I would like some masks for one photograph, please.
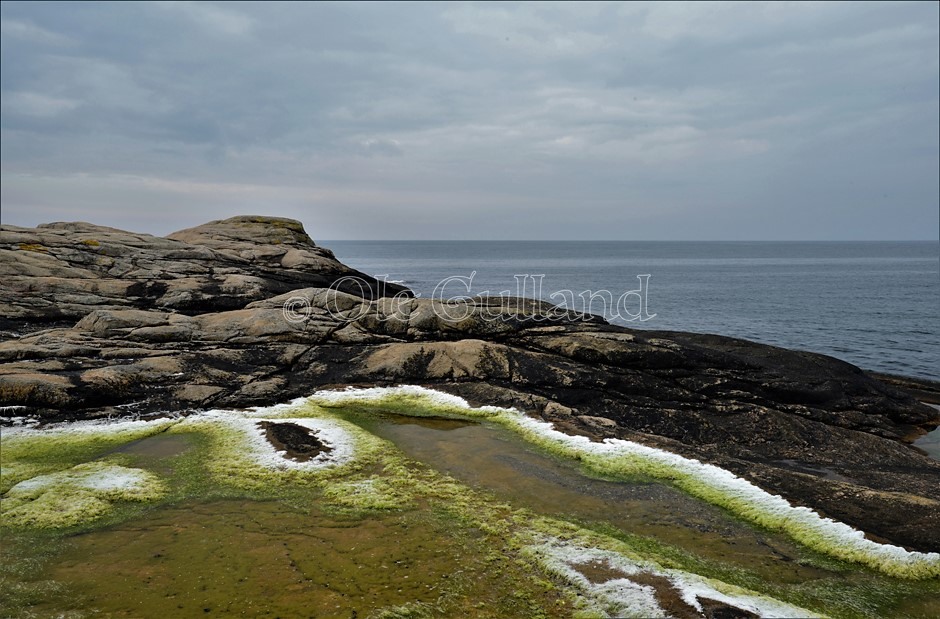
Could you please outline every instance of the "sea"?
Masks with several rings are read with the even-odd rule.
[[[627,241],[345,241],[321,241],[340,261],[366,273],[406,285],[422,297],[449,298],[482,294],[536,297],[574,309],[605,315],[610,322],[638,329],[671,330],[718,334],[830,355],[869,370],[936,380],[940,379],[940,242],[683,242]]]

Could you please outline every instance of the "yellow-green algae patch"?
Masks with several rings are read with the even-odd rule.
[[[102,616],[158,617],[231,615],[298,617],[374,617],[391,616],[472,617],[536,617],[565,616],[570,603],[564,595],[534,578],[513,561],[490,561],[486,551],[492,539],[471,527],[455,527],[451,520],[428,510],[388,512],[362,520],[326,512],[317,504],[301,509],[276,501],[232,501],[188,502],[150,513],[132,523],[72,539],[43,575],[53,581],[70,583],[71,595],[53,594],[35,601],[32,610],[42,617],[94,609]],[[394,615],[405,610],[413,614]]]
[[[605,552],[623,562],[642,566],[650,573],[667,575],[676,582],[676,586],[684,585],[691,600],[699,593],[707,593],[731,606],[764,611],[764,616],[812,617],[818,614],[745,588],[689,573],[675,568],[669,569],[625,542],[552,518],[540,517],[529,511],[494,501],[444,475],[420,468],[414,468],[398,474],[408,478],[398,481],[400,485],[411,485],[415,494],[430,500],[433,508],[462,525],[479,529],[491,537],[492,545],[488,555],[496,566],[505,562],[522,563],[547,586],[565,593],[575,617],[606,617],[610,616],[643,617],[666,616],[653,598],[646,596],[639,604],[632,594],[637,586],[622,582],[612,591],[584,586],[582,581],[558,569],[558,563],[547,560],[543,552],[547,545],[565,544],[573,548],[591,548],[593,552]]]
[[[0,516],[4,525],[20,527],[55,528],[68,527],[100,518],[112,510],[115,502],[126,501],[146,502],[159,500],[165,492],[164,484],[153,474],[142,470],[99,461],[81,464],[64,471],[38,476],[19,482],[6,493],[0,507]]]
[[[93,459],[123,444],[164,432],[180,419],[164,418],[150,421],[132,420],[113,422],[90,422],[66,423],[44,428],[23,427],[3,428],[0,432],[0,494],[5,493],[19,482],[42,474],[64,470]]]
[[[597,607],[583,601],[591,599],[572,582],[544,580],[552,571],[524,556],[527,550],[543,544],[547,530],[553,530],[551,526],[533,527],[534,514],[489,500],[449,477],[409,462],[390,444],[308,402],[298,400],[292,407],[278,410],[266,409],[220,418],[209,415],[199,416],[175,427],[174,432],[192,431],[197,426],[212,436],[210,473],[226,483],[237,484],[256,491],[261,485],[288,485],[297,482],[322,486],[322,506],[328,512],[356,517],[384,517],[377,513],[411,508],[424,504],[446,521],[452,521],[456,527],[477,529],[490,537],[494,547],[485,557],[498,570],[506,569],[507,558],[510,565],[520,562],[535,568],[547,588],[566,592],[567,604],[582,607],[590,615]],[[356,459],[331,467],[305,471],[292,467],[280,467],[251,453],[246,422],[256,419],[300,419],[305,415],[320,418],[327,417],[349,437],[355,437]],[[397,609],[387,609],[388,613],[400,612],[441,614],[424,602]],[[781,608],[791,609],[790,616],[807,616],[805,610],[774,601]],[[757,593],[747,592],[751,599],[764,599]],[[650,569],[659,569],[654,562],[649,562]]]
[[[247,490],[278,493],[276,489],[311,484],[322,485],[328,481],[346,478],[381,461],[385,446],[381,440],[358,427],[337,417],[333,413],[300,399],[286,405],[242,411],[211,411],[191,416],[170,429],[171,434],[201,434],[207,442],[203,465],[211,477],[218,483]],[[271,420],[294,423],[307,427],[330,449],[325,457],[308,462],[298,462],[279,452],[268,442],[258,422]]]
[[[257,614],[336,616],[358,611],[361,616],[554,616],[569,603],[568,598],[499,553],[489,553],[490,536],[444,510],[423,505],[422,482],[437,476],[404,460],[390,444],[317,408],[298,405],[285,409],[232,412],[233,424],[208,415],[196,415],[172,428],[171,434],[192,438],[193,449],[177,457],[170,477],[189,477],[199,472],[227,495],[222,500],[202,497],[135,514],[138,518],[70,538],[59,538],[59,550],[47,553],[40,566],[24,567],[34,547],[27,532],[14,532],[14,557],[6,548],[0,583],[5,598],[14,602],[9,614],[81,616],[90,611],[126,616],[159,617],[219,612]],[[252,425],[259,419],[302,419],[306,416],[325,422],[352,441],[355,457],[310,468],[296,467],[252,451]],[[79,478],[103,469],[107,464],[99,461],[66,473]],[[254,500],[238,499],[233,490],[240,489]],[[199,483],[182,483],[198,496]]]
[[[335,615],[354,609],[376,616],[557,616],[600,616],[616,607],[619,598],[590,587],[544,551],[552,547],[578,552],[611,553],[664,578],[703,583],[739,604],[781,605],[795,615],[810,607],[837,616],[879,616],[904,584],[873,579],[868,592],[853,583],[844,593],[863,602],[843,606],[825,584],[808,583],[804,589],[763,582],[744,571],[730,583],[688,573],[700,565],[664,543],[627,536],[621,538],[515,508],[406,458],[393,446],[312,401],[277,407],[230,413],[232,424],[211,415],[196,415],[166,428],[171,434],[195,437],[193,450],[180,457],[165,481],[170,488],[186,487],[190,498],[170,492],[173,502],[129,521],[71,539],[34,576],[38,589],[18,591],[25,613],[64,614],[89,610],[142,617],[222,611],[227,612]],[[352,448],[350,457],[303,469],[253,451],[254,422],[263,419],[310,419],[342,431]],[[4,587],[16,589],[23,581],[6,575],[26,558],[16,558],[3,568]],[[410,407],[396,404],[394,412],[410,414]],[[193,484],[180,486],[180,477],[195,477]],[[417,414],[435,414],[432,406],[418,409]],[[636,592],[637,585],[621,584]]]
[[[416,386],[316,392],[310,401],[324,407],[353,405],[420,415],[447,415],[466,418],[486,419],[510,429],[525,440],[559,456],[581,461],[588,470],[613,478],[633,478],[640,475],[666,482],[692,495],[723,508],[757,525],[784,532],[807,547],[840,559],[861,564],[898,578],[931,579],[940,577],[940,553],[911,552],[899,547],[867,540],[863,533],[844,524],[821,516],[806,507],[795,507],[778,495],[773,495],[723,469],[661,450],[624,440],[608,439],[601,443],[592,442],[585,437],[568,435],[553,429],[551,424],[533,419],[515,410],[488,406],[472,408],[460,397]]]
[[[395,510],[413,506],[413,496],[393,480],[380,477],[359,477],[351,480],[336,481],[328,485],[324,490],[323,496],[332,505],[340,508],[363,512],[382,510]]]

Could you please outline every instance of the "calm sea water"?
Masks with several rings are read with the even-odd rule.
[[[323,241],[342,262],[368,273],[402,281],[421,296],[430,296],[438,282],[452,276],[473,277],[470,293],[516,291],[515,275],[544,275],[541,296],[548,301],[551,293],[565,288],[575,293],[608,289],[615,298],[640,286],[636,275],[648,274],[648,311],[656,316],[646,322],[611,320],[634,328],[676,330],[729,335],[787,347],[829,354],[871,370],[936,379],[940,376],[940,244],[933,242],[671,242]],[[465,294],[467,289],[455,283],[446,288],[446,296]],[[524,296],[534,296],[530,279]]]

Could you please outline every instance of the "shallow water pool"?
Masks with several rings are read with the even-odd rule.
[[[156,474],[165,488],[163,498],[147,503],[121,503],[103,519],[59,530],[4,527],[0,574],[4,613],[9,616],[116,617],[228,616],[407,617],[559,617],[614,614],[646,589],[673,616],[698,616],[674,578],[705,578],[734,600],[759,595],[836,617],[940,616],[940,583],[902,581],[811,552],[782,534],[765,531],[667,485],[644,480],[614,481],[588,476],[573,462],[545,454],[498,426],[455,420],[391,414],[351,407],[324,410],[315,408],[286,411],[282,414],[326,416],[373,450],[365,460],[311,475],[282,472],[270,482],[239,485],[237,475],[244,463],[229,468],[219,454],[235,457],[252,445],[210,423],[176,425],[122,442],[109,439],[63,450],[63,469],[81,462],[100,462]],[[711,592],[697,597],[701,612],[747,616]],[[58,450],[46,450],[41,463],[50,467]],[[630,576],[629,565],[640,565],[642,571]]]

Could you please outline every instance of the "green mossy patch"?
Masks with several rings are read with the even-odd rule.
[[[673,486],[697,498],[725,509],[736,516],[760,527],[785,533],[811,550],[845,561],[853,562],[898,578],[913,579],[935,579],[940,577],[940,560],[907,560],[901,553],[876,555],[860,545],[849,543],[821,532],[824,528],[807,526],[791,513],[773,510],[703,481],[702,475],[695,475],[669,464],[634,453],[617,454],[593,452],[547,437],[523,422],[518,415],[493,407],[473,408],[449,404],[446,397],[435,399],[432,395],[392,392],[377,397],[373,389],[367,396],[357,397],[353,391],[342,403],[360,410],[397,413],[415,416],[483,420],[505,427],[527,442],[557,457],[579,462],[587,472],[609,479],[622,480],[653,479]],[[312,400],[324,406],[340,406],[326,399]]]
[[[117,501],[151,502],[160,499],[165,493],[165,486],[155,475],[140,469],[134,469],[102,461],[97,461],[78,465],[67,470],[38,476],[19,483],[5,494],[0,509],[0,520],[4,525],[16,527],[51,528],[64,528],[99,519],[110,512]]]
[[[38,475],[63,470],[94,459],[123,444],[164,432],[179,421],[170,419],[156,421],[121,424],[110,427],[105,425],[87,426],[75,431],[66,427],[32,432],[7,432],[0,436],[0,494],[5,493],[17,483]]]
[[[368,530],[408,531],[399,541],[409,556],[422,557],[441,549],[435,540],[447,540],[452,563],[465,572],[426,586],[441,588],[409,602],[389,595],[387,604],[370,615],[390,617],[460,616],[568,616],[595,612],[585,593],[542,561],[534,550],[547,539],[610,552],[657,570],[678,570],[707,577],[715,588],[736,596],[745,590],[838,617],[876,617],[891,614],[908,599],[921,600],[932,591],[940,595],[938,582],[903,582],[840,564],[846,574],[795,584],[766,582],[745,568],[717,564],[661,540],[541,515],[515,506],[405,457],[394,445],[345,420],[340,411],[308,403],[247,413],[250,419],[317,418],[339,425],[353,439],[355,457],[340,464],[309,470],[271,468],[261,465],[248,454],[245,434],[236,426],[200,417],[104,432],[22,434],[3,441],[4,479],[41,478],[4,495],[4,525],[13,532],[15,551],[3,552],[9,562],[0,573],[0,588],[21,609],[40,607],[50,599],[70,599],[69,578],[85,578],[81,567],[58,569],[57,552],[33,553],[31,544],[16,544],[21,539],[66,540],[40,523],[56,511],[68,515],[68,526],[60,535],[80,529],[92,536],[128,536],[129,543],[146,544],[146,528],[102,528],[129,518],[141,523],[171,512],[181,528],[189,527],[187,513],[198,519],[192,530],[216,526],[216,506],[231,505],[218,516],[225,526],[248,533],[272,567],[288,559],[308,578],[290,586],[313,587],[325,562],[331,563],[328,579],[349,568],[348,578],[372,578],[355,570],[348,553],[291,555],[292,545],[306,546],[309,535],[278,526],[281,518],[312,523],[333,519],[328,531],[348,530],[348,539],[335,548],[359,547]],[[483,419],[502,425],[497,412],[475,412],[399,398],[371,408],[406,415]],[[82,481],[106,470],[118,475],[137,470],[146,474],[148,492],[86,492]],[[230,563],[251,575],[254,557],[208,555],[188,558],[173,570],[192,569],[196,560],[201,574],[224,574]],[[146,457],[146,450],[113,452],[122,445],[143,439],[153,441],[165,439],[190,445],[168,457]],[[163,551],[156,549],[120,558],[122,568],[150,574],[151,566],[133,562]],[[273,513],[256,522],[256,514],[241,521],[239,505],[261,506],[259,514]],[[479,581],[499,589],[478,609]],[[15,515],[29,503],[33,519]],[[175,548],[188,549],[186,543],[164,536]],[[114,587],[93,578],[88,586]],[[369,410],[370,406],[357,402],[348,409]],[[7,512],[14,512],[17,528],[12,529]],[[55,607],[65,617],[72,607]],[[115,540],[115,553],[124,546]],[[387,523],[372,529],[368,523]]]
[[[290,409],[281,409],[272,415],[246,416],[247,421],[272,420],[288,417],[324,419],[339,427],[352,438],[355,456],[349,461],[313,469],[280,468],[262,465],[253,456],[243,428],[222,422],[216,418],[204,418],[197,416],[188,419],[170,429],[171,434],[200,434],[206,443],[203,453],[203,467],[217,484],[278,497],[298,487],[305,487],[312,484],[322,487],[329,482],[345,478],[381,461],[385,446],[380,439],[320,408],[312,405],[299,405]]]

